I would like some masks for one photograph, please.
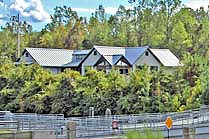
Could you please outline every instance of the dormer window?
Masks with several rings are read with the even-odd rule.
[[[77,55],[76,58],[76,60],[82,60],[83,58],[83,56],[81,55]]]
[[[145,53],[146,56],[149,56],[149,52],[147,50]]]
[[[94,55],[97,55],[97,51],[94,51]]]
[[[28,52],[26,52],[25,55],[27,58],[29,56]]]

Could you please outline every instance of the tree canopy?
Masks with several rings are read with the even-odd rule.
[[[209,69],[209,10],[201,8],[194,10],[185,6],[178,0],[128,0],[136,6],[131,9],[127,9],[122,4],[114,15],[109,15],[105,13],[105,9],[101,4],[89,19],[85,17],[79,17],[77,13],[67,6],[59,7],[55,7],[53,16],[51,14],[52,22],[48,24],[39,32],[34,32],[29,24],[25,21],[18,24],[15,19],[5,25],[0,32],[0,110],[10,110],[14,112],[62,113],[67,116],[78,115],[87,115],[89,107],[94,107],[97,114],[104,114],[106,108],[110,108],[113,114],[120,114],[150,112],[158,112],[181,111],[199,107],[203,104],[209,104],[209,87],[208,89]],[[158,72],[150,71],[145,65],[144,69],[133,72],[128,76],[121,75],[116,71],[111,71],[108,75],[91,69],[85,76],[81,76],[78,72],[67,70],[63,73],[55,75],[42,68],[37,65],[27,66],[14,66],[13,62],[19,58],[16,56],[17,34],[17,26],[20,26],[21,34],[21,46],[22,50],[27,47],[63,48],[70,49],[90,49],[94,45],[106,45],[126,47],[133,46],[149,46],[152,48],[168,48],[178,56],[182,60],[183,66],[178,69],[172,74],[167,73],[162,69]]]

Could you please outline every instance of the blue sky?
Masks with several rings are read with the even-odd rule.
[[[0,0],[0,26],[4,26],[6,21],[8,20],[8,15],[15,15],[20,12],[21,20],[25,20],[30,23],[33,27],[34,30],[40,31],[46,24],[50,22],[50,14],[53,14],[55,6],[65,6],[63,5],[70,6],[73,10],[77,11],[80,16],[85,16],[89,17],[96,9],[99,5],[103,5],[105,8],[106,13],[110,14],[114,14],[119,6],[121,4],[127,7],[127,8],[131,6],[132,5],[128,3],[128,0]],[[183,0],[183,3],[189,7],[196,9],[202,6],[206,8],[209,4],[209,0]]]

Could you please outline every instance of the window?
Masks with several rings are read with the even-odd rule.
[[[124,69],[119,69],[120,74],[128,74],[128,69],[126,68]]]
[[[147,50],[145,53],[146,56],[149,56],[149,52]]]
[[[158,69],[158,67],[156,66],[152,66],[149,68],[153,71],[157,71]]]
[[[83,56],[81,55],[76,55],[76,60],[82,60],[83,58]]]
[[[25,55],[27,58],[29,56],[28,52],[26,52]]]
[[[128,74],[128,69],[124,69],[124,74]]]
[[[123,69],[119,69],[120,74],[123,74]]]
[[[94,55],[97,55],[97,51],[94,51]]]
[[[138,66],[138,69],[143,69],[144,66]]]
[[[61,68],[61,72],[64,72],[65,70],[65,68]]]

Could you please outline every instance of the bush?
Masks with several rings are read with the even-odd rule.
[[[154,132],[149,129],[146,129],[142,131],[132,131],[128,132],[126,136],[127,138],[128,139],[163,139],[163,135],[158,131]]]

